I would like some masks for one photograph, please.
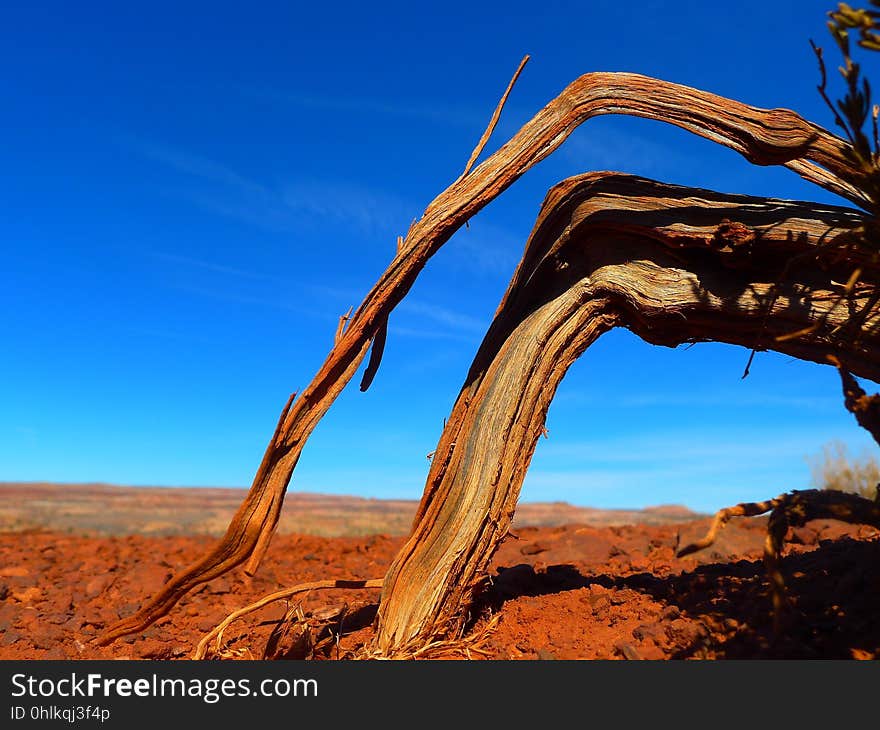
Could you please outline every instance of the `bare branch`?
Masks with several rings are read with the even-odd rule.
[[[524,67],[531,57],[525,54],[494,111],[488,125],[469,158],[461,177],[467,176],[490,138],[496,126],[508,97]]]

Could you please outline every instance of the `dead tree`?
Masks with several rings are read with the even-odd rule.
[[[389,653],[458,631],[465,617],[461,610],[481,583],[492,554],[509,527],[521,486],[556,387],[569,367],[603,332],[622,325],[650,343],[670,346],[709,339],[782,352],[823,363],[828,352],[837,352],[855,372],[876,379],[880,372],[879,312],[872,307],[857,338],[849,330],[852,310],[870,305],[873,287],[861,287],[843,306],[834,281],[851,269],[832,262],[850,246],[865,217],[850,210],[779,200],[723,195],[612,173],[597,173],[565,181],[550,191],[515,276],[477,355],[440,440],[412,534],[386,576],[380,607],[377,649]]]
[[[373,348],[360,388],[368,388],[381,359],[389,315],[407,293],[424,265],[463,224],[558,146],[583,121],[602,114],[628,114],[670,123],[733,149],[756,165],[781,165],[858,206],[847,208],[729,195],[671,186],[617,173],[597,173],[565,181],[550,191],[515,275],[475,359],[439,442],[411,535],[384,579],[375,649],[379,655],[400,655],[458,631],[490,558],[509,526],[521,485],[554,391],[570,364],[603,332],[624,325],[652,344],[670,345],[697,340],[715,340],[780,351],[819,362],[834,353],[855,374],[875,379],[880,373],[877,326],[876,262],[861,236],[876,212],[863,168],[857,163],[852,144],[788,110],[758,108],[683,86],[629,73],[592,73],[578,78],[495,153],[471,170],[496,122],[509,88],[463,174],[432,202],[399,242],[394,259],[352,317],[341,320],[334,347],[308,387],[286,403],[250,490],[223,537],[210,553],[178,574],[136,614],[109,628],[99,641],[104,644],[149,626],[191,589],[244,563],[247,574],[255,572],[274,532],[288,484],[308,436]]]

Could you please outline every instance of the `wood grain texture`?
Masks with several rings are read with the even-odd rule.
[[[847,142],[785,109],[764,110],[681,85],[628,73],[591,73],[578,78],[534,116],[521,130],[493,155],[453,183],[432,202],[418,221],[414,222],[387,269],[358,308],[312,381],[282,412],[276,434],[272,437],[248,494],[223,537],[209,553],[174,576],[164,588],[132,616],[109,628],[98,642],[106,644],[121,636],[142,630],[171,609],[189,590],[246,562],[245,572],[255,572],[276,527],[285,493],[303,447],[318,422],[357,371],[377,334],[383,329],[392,311],[408,292],[425,264],[461,226],[538,162],[555,150],[579,124],[596,115],[623,114],[646,117],[675,125],[736,150],[756,165],[784,164],[804,178],[865,208],[871,204],[859,190],[861,172],[851,164],[852,150]],[[574,349],[557,339],[569,337],[581,343],[592,334],[569,332],[564,326],[552,343],[566,359]],[[574,306],[574,299],[556,302],[560,314]]]
[[[842,301],[837,280],[845,281],[852,264],[835,258],[851,251],[854,230],[864,223],[864,215],[851,210],[789,201],[732,196],[673,186],[622,174],[606,173],[581,176],[560,184],[549,193],[518,270],[475,359],[438,444],[412,534],[388,571],[380,604],[376,644],[379,652],[390,655],[457,633],[467,619],[466,610],[484,578],[490,558],[508,530],[523,480],[556,388],[570,366],[604,331],[623,325],[650,343],[671,346],[702,339],[786,352],[819,363],[832,351],[857,375],[880,379],[880,314],[872,303],[873,286],[864,284]],[[872,305],[859,332],[849,331],[853,310]],[[790,334],[816,327],[795,338]]]

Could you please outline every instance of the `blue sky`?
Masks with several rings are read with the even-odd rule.
[[[815,90],[817,73],[808,38],[825,45],[832,70],[837,61],[823,25],[827,1],[682,2],[444,3],[433,11],[413,3],[41,3],[5,4],[0,32],[0,160],[0,244],[4,260],[0,273],[0,480],[102,481],[125,484],[248,486],[287,394],[307,385],[330,348],[338,316],[359,302],[392,257],[396,237],[461,170],[520,57],[532,54],[488,149],[492,151],[577,75],[590,71],[635,71],[713,91],[757,106],[785,106],[829,127],[832,123]],[[833,370],[759,352],[748,380],[739,380],[748,352],[712,343],[678,350],[650,347],[622,330],[606,336],[575,364],[557,394],[523,490],[523,498],[620,508],[674,502],[705,510],[809,486],[808,458],[836,438],[858,453],[871,444],[843,408]],[[614,169],[723,191],[840,202],[782,169],[752,167],[735,154],[673,128],[642,120],[606,116],[586,123],[554,154],[483,211],[432,260],[391,320],[383,365],[369,393],[346,390],[307,443],[291,489],[418,499],[440,429],[511,274],[548,186],[589,169]]]

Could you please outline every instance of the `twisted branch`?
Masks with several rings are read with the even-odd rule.
[[[541,110],[499,150],[467,174],[459,178],[429,204],[421,218],[413,224],[389,266],[362,302],[310,384],[280,416],[278,433],[269,444],[249,492],[220,541],[208,554],[176,575],[134,615],[121,620],[97,639],[103,646],[122,636],[142,630],[168,612],[185,593],[245,562],[247,574],[254,574],[276,527],[287,486],[307,438],[361,364],[373,340],[386,323],[391,312],[408,292],[425,264],[460,227],[520,177],[557,148],[577,126],[592,117],[607,114],[626,114],[670,123],[735,150],[757,165],[784,165],[807,180],[864,207],[870,203],[858,189],[863,173],[851,165],[851,147],[846,141],[784,109],[764,110],[677,84],[628,73],[590,73],[577,79]]]

